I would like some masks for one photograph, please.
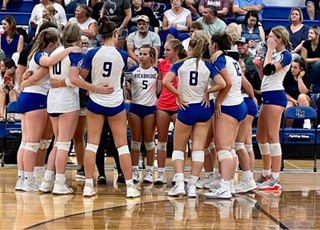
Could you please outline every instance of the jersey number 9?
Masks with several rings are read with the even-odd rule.
[[[112,68],[112,62],[104,62],[103,65],[103,69],[104,73],[101,75],[104,77],[110,77]]]

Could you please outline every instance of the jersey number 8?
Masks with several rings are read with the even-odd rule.
[[[196,71],[190,71],[189,85],[192,86],[196,86],[198,83],[198,72]]]

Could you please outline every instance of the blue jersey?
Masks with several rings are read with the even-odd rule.
[[[102,94],[90,92],[89,97],[90,95],[91,100],[100,105],[107,107],[115,107],[120,105],[124,101],[123,90],[121,84],[121,79],[123,70],[126,66],[128,56],[126,52],[118,49],[112,46],[101,46],[103,47],[96,48],[89,50],[82,64],[82,68],[86,69],[91,72],[92,84],[97,85],[106,85],[114,87],[114,92],[110,94]]]
[[[174,73],[178,78],[178,90],[182,96],[184,100],[188,101],[189,104],[195,103],[199,103],[202,101],[205,91],[208,89],[209,79],[215,77],[218,73],[217,69],[214,68],[213,65],[200,59],[197,66],[197,58],[191,58],[180,62],[173,64],[170,71]]]

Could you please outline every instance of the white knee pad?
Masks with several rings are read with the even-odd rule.
[[[25,144],[25,148],[23,149],[31,151],[35,153],[37,153],[37,152],[39,148],[40,144],[38,141],[37,143],[31,142],[26,142]]]
[[[71,141],[61,142],[62,141],[57,141],[55,145],[59,151],[60,150],[69,151],[70,149]]]
[[[235,149],[231,149],[231,151],[230,151],[233,158],[237,158],[238,157],[236,153]]]
[[[269,144],[270,151],[270,155],[273,156],[280,156],[282,155],[282,151],[280,143],[271,143],[273,144]]]
[[[225,150],[219,150],[217,154],[219,162],[223,161],[221,160],[229,159],[233,159],[231,151]]]
[[[141,146],[141,142],[133,141],[131,141],[131,150],[136,151],[140,151]]]
[[[251,144],[245,144],[245,147],[248,153],[251,152],[253,152],[253,145]]]
[[[157,145],[157,150],[160,151],[167,151],[167,142],[158,142]]]
[[[211,152],[214,148],[215,150],[215,146],[214,142],[210,142],[209,146],[208,147]]]
[[[150,142],[145,142],[145,147],[147,151],[149,151],[155,149],[155,145],[154,141]]]
[[[270,150],[269,143],[267,142],[265,143],[258,143],[258,144],[260,151],[261,155],[270,155]]]
[[[95,153],[96,153],[99,146],[95,144],[87,143],[86,148],[86,150],[91,151]]]
[[[40,150],[44,150],[48,149],[51,143],[51,139],[41,139],[40,142],[40,147],[39,148]]]
[[[119,156],[126,154],[130,154],[130,153],[128,145],[123,145],[125,146],[122,146],[118,148],[117,149]]]
[[[245,145],[244,142],[235,142],[235,150],[236,152],[242,149],[245,149]]]
[[[192,151],[192,156],[191,154],[192,158],[192,161],[201,162],[203,163],[204,161],[204,151]]]
[[[172,161],[179,160],[183,160],[184,162],[184,152],[180,150],[174,150],[172,154]]]
[[[25,149],[26,143],[22,141],[20,144],[19,149]]]

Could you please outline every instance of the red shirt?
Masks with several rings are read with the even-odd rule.
[[[167,88],[163,86],[162,89],[160,96],[157,103],[157,108],[161,110],[173,111],[177,111],[178,109],[178,105],[176,100],[176,96],[170,92]],[[171,65],[167,59],[163,59],[165,60],[160,61],[158,65],[159,71],[161,74],[162,79],[160,80],[163,80],[166,75],[169,71],[171,67]],[[172,82],[172,84],[176,89],[178,84],[178,79],[176,76]]]

